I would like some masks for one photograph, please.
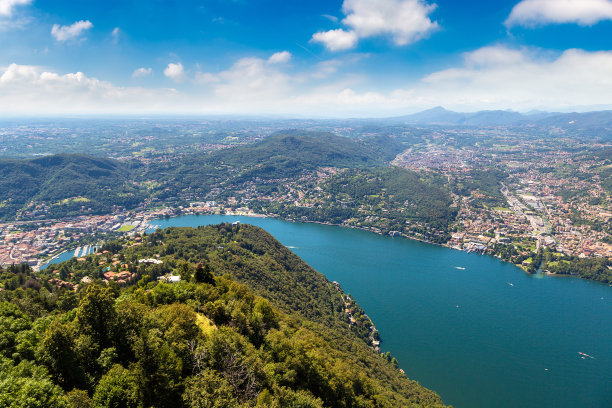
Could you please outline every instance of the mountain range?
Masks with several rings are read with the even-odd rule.
[[[468,113],[451,111],[441,107],[436,107],[418,113],[396,117],[388,118],[388,121],[407,124],[422,125],[432,125],[477,126],[521,126],[554,127],[566,129],[599,128],[607,128],[612,127],[612,111],[599,111],[579,113],[578,112],[566,113],[534,111],[526,113],[504,110],[488,110]]]

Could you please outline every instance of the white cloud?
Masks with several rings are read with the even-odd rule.
[[[311,41],[322,43],[325,47],[331,51],[341,51],[353,48],[357,45],[358,37],[354,31],[346,31],[342,29],[338,29],[325,32],[318,32],[313,35]]]
[[[358,39],[379,36],[390,36],[396,45],[401,46],[413,43],[427,36],[439,28],[438,23],[431,20],[429,16],[436,8],[436,4],[429,4],[424,0],[344,0],[342,9],[346,17],[341,21],[349,30],[339,29],[315,33],[311,41],[322,42],[330,51],[339,51],[349,49],[356,46]]]
[[[4,16],[11,17],[15,7],[21,5],[28,5],[32,3],[32,0],[0,0],[0,16]]]
[[[67,26],[61,26],[57,24],[54,24],[51,31],[52,36],[58,41],[63,42],[76,38],[80,36],[89,29],[93,28],[93,24],[88,20],[83,20],[75,22],[71,25]]]
[[[321,16],[327,19],[332,22],[337,23],[339,21],[338,17],[332,15],[326,14],[324,14]]]
[[[419,40],[438,28],[437,22],[432,22],[429,16],[436,8],[436,4],[428,4],[422,0],[377,0],[373,2],[369,0],[345,0],[343,4],[343,11],[346,15],[343,23],[353,28],[360,38],[382,35],[391,35],[396,45],[406,45]]]
[[[267,60],[252,57],[240,59],[227,70],[216,73],[197,73],[196,78],[196,83],[208,86],[214,98],[214,105],[235,106],[238,111],[246,109],[251,112],[255,106],[257,109],[267,109],[266,105],[272,105],[282,110],[282,104],[286,102],[292,91],[292,78],[274,66],[269,64]]]
[[[578,106],[611,105],[609,96],[612,92],[612,51],[592,52],[575,49],[571,49],[551,58],[547,53],[536,50],[522,49],[518,50],[500,46],[485,47],[464,55],[464,66],[444,70],[431,74],[424,78],[421,84],[412,89],[424,100],[429,100],[430,105],[442,104],[471,109],[564,109]]]
[[[439,105],[457,110],[470,111],[485,109],[504,109],[527,110],[535,109],[556,110],[578,109],[589,106],[612,107],[612,51],[598,52],[571,49],[559,54],[537,49],[514,49],[503,46],[489,46],[465,54],[462,62],[454,67],[432,73],[416,81],[396,79],[397,88],[383,92],[367,78],[345,74],[338,78],[335,72],[338,61],[333,60],[315,65],[314,71],[329,69],[329,74],[316,75],[312,72],[289,75],[267,64],[265,60],[254,58],[243,58],[228,70],[217,74],[201,74],[200,82],[211,88],[211,102],[200,105],[205,109],[227,112],[254,113],[298,113],[303,115],[386,116],[411,112]]]
[[[523,0],[512,9],[512,11],[505,23],[508,27],[517,25],[532,26],[556,23],[575,23],[585,26],[589,26],[597,23],[603,20],[612,20],[612,1],[608,0]]]
[[[278,52],[269,57],[268,62],[270,64],[278,64],[287,63],[292,58],[292,54],[290,52],[286,51],[281,51],[283,52]]]
[[[121,35],[121,30],[119,27],[115,27],[111,32],[112,43],[116,44],[118,43],[120,35]]]
[[[351,59],[330,60],[321,62],[295,73],[284,64],[270,64],[267,58],[242,58],[226,69],[216,72],[198,72],[192,80],[189,89],[181,93],[174,90],[120,87],[77,72],[63,75],[37,67],[13,64],[0,70],[0,112],[29,114],[48,113],[128,113],[153,112],[261,114],[294,114],[313,116],[389,116],[408,113],[439,105],[455,110],[472,111],[484,109],[545,110],[584,110],[595,105],[599,109],[612,108],[612,51],[593,52],[571,49],[561,53],[531,48],[514,49],[499,45],[481,48],[465,54],[461,63],[414,80],[400,77],[392,78],[396,88],[383,91],[377,84],[379,78],[350,74]],[[149,72],[149,67],[134,71],[134,77],[138,71]],[[184,81],[189,79],[181,68]]]
[[[179,62],[180,63],[169,63],[167,67],[163,70],[164,75],[170,79],[175,82],[181,82],[185,80],[186,76],[183,65]]]
[[[181,105],[182,98],[176,98],[180,95],[175,90],[167,89],[150,89],[131,87],[118,87],[108,82],[89,77],[80,72],[61,75],[57,73],[48,71],[36,66],[12,64],[7,67],[0,67],[0,111],[6,114],[62,114],[81,113],[92,114],[134,112],[153,112],[182,111],[187,104]]]
[[[132,73],[132,78],[140,78],[148,76],[152,74],[152,68],[149,67],[149,68],[142,67],[137,69]]]

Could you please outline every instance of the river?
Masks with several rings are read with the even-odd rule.
[[[381,332],[383,351],[391,351],[408,376],[440,394],[445,402],[457,408],[591,408],[612,408],[612,289],[606,285],[568,277],[530,276],[514,266],[493,257],[467,253],[406,239],[385,237],[358,230],[315,224],[286,222],[278,219],[214,216],[186,216],[154,221],[159,227],[178,226],[194,226],[239,221],[262,227],[330,280],[339,282],[344,290],[352,295],[366,311]]]

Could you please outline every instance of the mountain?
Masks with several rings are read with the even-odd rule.
[[[390,354],[379,354],[372,348],[372,338],[378,338],[369,318],[354,300],[261,229],[252,226],[223,224],[196,228],[173,228],[106,244],[99,253],[71,260],[36,275],[25,266],[13,266],[0,273],[0,369],[0,400],[7,406],[27,406],[32,408],[137,407],[241,407],[368,408],[417,407],[444,408],[444,404],[435,393],[406,378]],[[158,278],[173,272],[181,276],[180,282],[166,283]],[[77,294],[71,288],[79,282]],[[121,261],[111,266],[113,259]]]
[[[469,114],[465,114],[465,118],[463,124],[471,126],[481,126],[504,125],[511,125],[518,124],[525,120],[525,116],[517,112],[498,110],[492,110],[490,111],[482,111]]]
[[[485,111],[481,111],[473,113],[462,113],[450,111],[442,107],[437,107],[414,114],[391,119],[396,120],[409,124],[451,125],[468,126],[484,126],[507,125],[519,123],[525,120],[525,116],[517,112],[497,110]]]
[[[79,213],[82,207],[86,207],[88,213],[109,212],[113,205],[133,207],[142,201],[143,195],[129,183],[132,171],[127,165],[113,160],[78,154],[61,154],[32,159],[20,160],[4,159],[0,161],[0,218],[11,218],[18,210],[22,210],[31,201],[44,204],[46,208],[29,208],[25,210],[44,213],[48,216],[60,216]]]
[[[523,114],[517,112],[501,110],[489,110],[470,113],[453,112],[442,107],[436,107],[419,113],[386,119],[386,122],[422,125],[473,126],[477,127],[498,126],[533,126],[545,128],[553,127],[570,130],[612,129],[612,111],[602,111],[579,113],[566,113],[533,111]]]
[[[182,191],[188,190],[200,196],[206,195],[214,187],[222,188],[228,192],[227,187],[245,183],[273,183],[279,179],[294,178],[306,171],[328,166],[344,168],[379,167],[384,165],[405,149],[404,145],[391,137],[383,136],[354,139],[338,136],[330,133],[290,130],[277,133],[259,142],[216,151],[209,154],[194,154],[186,156],[174,162],[151,165],[145,178],[161,180],[161,189],[158,193],[160,198],[165,199],[177,196]]]
[[[547,127],[574,128],[585,129],[594,127],[611,128],[612,126],[612,111],[596,111],[598,112],[574,113],[557,114],[543,118],[534,123],[540,126]]]
[[[313,132],[294,130],[290,130],[277,133],[257,143],[218,151],[210,155],[206,161],[210,163],[221,163],[237,167],[246,167],[263,165],[278,170],[282,173],[313,169],[323,166],[346,167],[374,166],[381,165],[386,161],[390,161],[400,152],[404,150],[403,146],[388,137],[380,137],[357,140],[324,132]]]
[[[406,123],[421,124],[456,124],[461,122],[464,118],[464,114],[459,113],[448,110],[442,107],[437,107],[410,115],[393,118],[402,121]]]

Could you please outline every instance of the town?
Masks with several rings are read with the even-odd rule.
[[[14,220],[0,224],[0,265],[26,263],[39,268],[63,252],[100,244],[104,240],[126,234],[141,233],[155,228],[154,219],[185,214],[233,214],[275,217],[297,221],[326,223],[437,243],[461,250],[495,255],[533,272],[531,265],[536,254],[543,250],[570,257],[608,259],[612,257],[610,185],[611,144],[557,135],[546,138],[531,136],[528,131],[505,128],[471,129],[452,128],[420,130],[428,136],[406,143],[406,149],[392,161],[392,165],[412,171],[422,179],[433,180],[451,193],[452,200],[444,217],[456,214],[447,224],[434,225],[429,221],[410,215],[406,203],[397,203],[384,189],[367,197],[352,197],[329,187],[361,175],[366,180],[373,176],[369,173],[349,173],[347,169],[325,166],[293,176],[262,179],[229,179],[213,186],[204,195],[188,186],[177,191],[176,196],[161,198],[152,195],[130,211],[115,205],[108,214],[91,215],[86,198],[72,197],[69,202],[81,204],[82,215],[50,220],[50,203],[32,201],[18,211]],[[146,135],[143,139],[127,139],[137,147],[129,154],[125,151],[118,159],[127,163],[134,161],[145,164],[181,161],[186,151],[157,150],[150,146],[164,146],[164,137]],[[237,136],[219,138],[218,144],[206,144],[203,149],[220,150],[236,144],[254,143],[274,128],[262,127],[246,131],[246,127],[235,131]],[[330,129],[342,134],[364,134],[363,129],[343,126]],[[145,188],[166,183],[161,176],[134,184]],[[401,128],[390,136],[403,141]],[[181,137],[190,138],[188,131]],[[148,154],[141,153],[144,145]]]

